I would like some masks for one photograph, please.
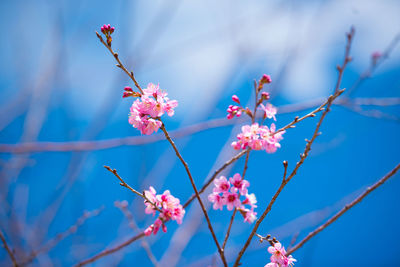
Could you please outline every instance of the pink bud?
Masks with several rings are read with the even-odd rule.
[[[107,25],[107,30],[110,30],[111,28],[110,24]]]
[[[121,97],[125,98],[131,96],[132,96],[132,92],[129,92],[125,91],[124,93],[123,91],[123,96]]]
[[[105,33],[105,30],[103,25],[101,28],[101,32],[104,33]]]
[[[264,100],[268,100],[270,98],[270,94],[267,92],[262,92],[262,97]]]
[[[144,230],[144,234],[147,236],[150,236],[153,230],[152,224],[151,226],[150,226]]]
[[[240,101],[237,95],[233,95],[232,98],[233,101],[239,104],[240,104]]]
[[[116,27],[112,27],[110,31],[112,34],[114,32],[115,28]]]
[[[260,82],[261,83],[265,84],[266,83],[271,83],[272,81],[269,75],[264,74],[261,79]]]
[[[163,232],[167,232],[167,228],[163,222],[162,227]]]
[[[132,88],[128,86],[123,89],[126,91],[133,92]]]

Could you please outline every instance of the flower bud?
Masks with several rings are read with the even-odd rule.
[[[261,99],[268,100],[270,99],[270,94],[267,92],[262,92],[261,97],[263,98]]]
[[[239,104],[240,104],[240,101],[237,95],[233,95],[232,98],[233,101]]]
[[[272,82],[272,81],[269,75],[264,74],[260,80],[260,83],[265,84],[267,83],[268,84]]]
[[[124,90],[129,92],[133,92],[132,88],[128,86],[124,88]]]

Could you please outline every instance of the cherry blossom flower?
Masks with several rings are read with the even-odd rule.
[[[276,121],[276,117],[275,116],[277,112],[277,108],[272,105],[273,104],[268,103],[264,106],[263,104],[260,104],[261,107],[264,112],[264,118],[273,119]]]
[[[241,206],[241,202],[237,193],[229,192],[225,192],[223,195],[223,196],[226,200],[227,209],[230,210],[234,210],[232,209],[237,208]]]
[[[180,200],[172,195],[169,190],[164,191],[163,194],[156,195],[156,192],[154,188],[150,186],[149,190],[145,190],[144,193],[145,197],[149,200],[145,200],[146,209],[145,210],[146,213],[155,215],[157,208],[156,210],[155,205],[161,211],[158,216],[154,223],[144,230],[144,234],[147,235],[156,234],[161,227],[164,233],[167,229],[164,223],[170,220],[175,220],[179,224],[181,224],[184,216],[185,215],[185,211],[180,203]]]
[[[246,197],[244,201],[241,203],[245,205],[247,204],[250,205],[251,208],[255,208],[257,207],[256,203],[257,203],[256,197],[254,193],[250,194],[246,194],[245,197]]]
[[[253,211],[258,206],[256,205],[257,201],[254,194],[248,194],[248,188],[250,184],[247,180],[243,179],[239,173],[235,173],[229,180],[224,176],[222,176],[214,181],[214,185],[213,192],[208,196],[208,200],[213,204],[213,209],[215,210],[220,209],[221,211],[226,204],[228,210],[238,209],[239,211],[245,219],[244,221],[251,223],[255,221],[257,213]],[[241,197],[244,197],[244,200],[240,200]],[[247,204],[250,208],[245,208]]]
[[[271,262],[271,263],[278,264],[274,266],[284,267],[288,267],[293,266],[296,261],[291,255],[287,256],[286,257],[286,252],[285,248],[281,245],[282,244],[278,242],[268,248],[268,253],[272,254],[270,258]],[[269,266],[273,266],[275,265],[271,265]]]
[[[219,209],[222,210],[224,205],[226,204],[226,199],[218,193],[216,193],[214,192],[208,196],[209,201],[213,203],[213,209],[215,210]]]
[[[214,180],[215,188],[214,186],[213,192],[217,193],[221,193],[229,191],[229,190],[231,186],[230,182],[227,180],[225,176],[221,176],[220,178]]]
[[[234,176],[229,179],[229,181],[233,186],[233,190],[234,192],[239,191],[240,194],[242,195],[246,195],[248,191],[247,188],[251,184],[246,180],[242,179],[241,175],[238,173],[237,172]]]
[[[255,123],[251,125],[246,125],[242,127],[242,132],[237,135],[238,141],[232,142],[231,146],[235,149],[245,149],[249,147],[254,150],[266,150],[267,153],[272,153],[276,152],[277,148],[281,147],[279,141],[283,139],[282,135],[286,132],[284,131],[275,134],[276,128],[275,124],[271,124],[270,129],[266,126],[259,126],[258,123]]]
[[[176,100],[169,100],[166,93],[160,89],[158,85],[155,85],[149,82],[147,88],[143,89],[143,96],[133,91],[130,87],[126,87],[123,97],[132,96],[140,96],[140,98],[136,99],[133,103],[130,109],[129,122],[132,126],[136,128],[143,134],[149,135],[153,133],[158,131],[162,124],[159,118],[166,113],[170,116],[174,116],[174,108],[177,107],[178,103]]]
[[[248,210],[250,209],[245,209],[245,214],[244,221],[249,223],[253,223],[257,218],[257,212],[254,212],[254,209]]]

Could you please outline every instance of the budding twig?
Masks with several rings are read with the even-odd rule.
[[[120,181],[120,185],[127,188],[131,191],[137,195],[141,197],[147,202],[154,206],[154,208],[158,211],[162,213],[162,210],[158,208],[156,204],[147,198],[145,194],[143,193],[141,193],[134,189],[125,182],[119,175],[116,170],[117,169],[112,169],[108,166],[104,166],[104,168],[105,168],[116,176]]]
[[[252,231],[244,245],[240,251],[235,261],[234,266],[235,267],[239,266],[241,258],[247,249],[258,228],[269,212],[271,210],[272,206],[283,189],[290,180],[296,175],[297,171],[303,163],[311,149],[311,145],[319,134],[319,130],[322,123],[325,117],[330,110],[333,100],[339,96],[342,92],[340,89],[342,79],[345,68],[351,59],[349,55],[352,41],[354,34],[354,28],[351,28],[350,32],[346,35],[347,41],[344,58],[343,62],[340,68],[338,68],[338,78],[334,89],[334,93],[327,99],[326,107],[321,116],[314,131],[312,138],[307,143],[304,151],[299,162],[297,162],[296,166],[288,177],[282,180],[281,184],[263,213],[257,221],[254,226]]]

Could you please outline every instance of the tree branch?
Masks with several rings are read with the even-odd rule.
[[[328,218],[327,222],[317,228],[313,231],[311,232],[302,240],[296,245],[292,248],[287,251],[287,255],[291,254],[295,251],[300,248],[308,241],[338,219],[340,217],[354,206],[359,203],[369,194],[376,189],[382,185],[397,172],[400,168],[400,162],[398,165],[383,177],[374,184],[366,189],[365,191],[350,203],[346,205],[337,213],[329,219]]]

